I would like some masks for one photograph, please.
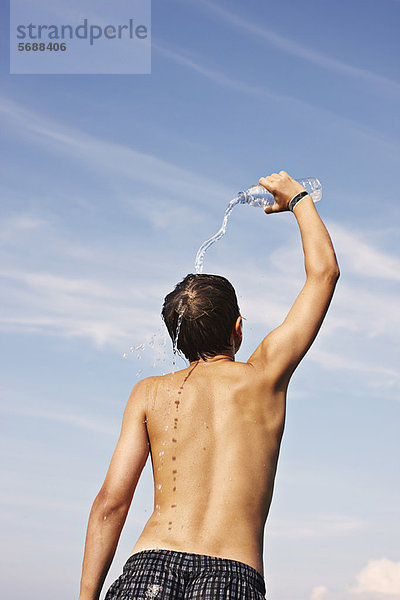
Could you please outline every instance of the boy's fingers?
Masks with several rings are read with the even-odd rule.
[[[259,183],[261,185],[271,192],[275,189],[274,182],[273,178],[270,176],[266,176],[268,177],[264,177],[260,178]]]
[[[278,204],[276,202],[272,205],[268,205],[270,206],[265,207],[264,212],[267,214],[276,213],[274,212],[279,212],[280,209]]]

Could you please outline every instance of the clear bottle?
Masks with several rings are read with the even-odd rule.
[[[237,203],[244,204],[248,204],[252,206],[264,208],[273,204],[274,204],[274,196],[261,185],[253,185],[246,190],[238,193],[236,200]],[[320,181],[316,178],[304,178],[300,179],[296,179],[305,189],[314,201],[315,202],[319,201],[322,196],[322,187]]]

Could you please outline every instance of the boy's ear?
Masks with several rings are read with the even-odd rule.
[[[235,339],[235,352],[237,352],[241,344],[242,340],[242,318],[240,315],[237,319],[234,328],[236,341]]]
[[[235,330],[238,335],[242,336],[242,318],[243,317],[239,316],[236,321],[235,326]]]

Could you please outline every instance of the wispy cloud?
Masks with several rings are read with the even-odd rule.
[[[8,218],[3,218],[0,224],[0,244],[14,240],[15,236],[24,235],[27,231],[36,229],[46,224],[45,220],[36,217],[28,214],[20,214],[18,215],[14,215]]]
[[[4,413],[35,419],[51,421],[57,422],[62,424],[87,430],[110,435],[115,436],[119,429],[119,424],[115,423],[111,425],[108,420],[107,422],[99,420],[99,418],[92,415],[82,415],[63,412],[58,412],[50,409],[28,408],[21,406],[11,405],[7,402],[0,404],[0,409]]]
[[[196,5],[202,7],[225,23],[229,24],[250,34],[287,53],[317,65],[323,68],[345,75],[365,81],[374,85],[384,86],[389,91],[400,93],[400,83],[388,78],[372,72],[366,69],[359,68],[330,57],[320,52],[313,50],[302,44],[300,44],[273,31],[267,26],[261,26],[253,22],[249,21],[231,11],[231,7],[228,11],[220,5],[208,0],[199,0]]]
[[[347,536],[352,533],[358,531],[364,527],[364,523],[361,519],[344,515],[326,514],[312,517],[300,516],[295,519],[272,519],[266,530],[266,535],[278,538],[293,539],[309,539],[335,537]]]
[[[387,367],[371,362],[363,360],[359,360],[352,358],[345,354],[338,354],[327,351],[318,346],[318,349],[314,349],[310,351],[310,360],[318,364],[328,370],[341,371],[347,371],[369,374],[370,376],[377,375],[381,376],[383,381],[380,382],[380,387],[383,385],[391,387],[394,385],[398,385],[400,381],[400,373],[396,369]]]
[[[183,65],[224,87],[243,93],[264,97],[268,97],[275,100],[293,103],[303,103],[294,97],[276,93],[268,90],[262,86],[251,85],[241,80],[232,78],[221,72],[202,65],[194,60],[185,55],[183,51],[174,50],[159,43],[152,42],[152,48],[157,51],[165,57],[170,59],[179,64]]]
[[[327,121],[333,123],[337,123],[352,132],[382,146],[387,148],[389,151],[395,149],[398,151],[398,145],[397,141],[388,138],[380,132],[368,126],[360,124],[352,119],[345,117],[322,106],[318,106],[294,96],[290,96],[271,91],[263,86],[257,86],[249,84],[241,79],[229,77],[226,74],[201,64],[198,61],[188,57],[182,49],[172,49],[160,43],[152,42],[152,48],[157,51],[165,57],[185,67],[186,67],[225,88],[260,98],[268,98],[279,102],[283,102],[313,112],[313,116],[319,114]]]
[[[346,269],[357,275],[368,278],[381,279],[385,279],[395,281],[400,281],[400,260],[394,256],[377,248],[368,237],[359,232],[350,231],[338,223],[330,223],[329,226],[340,254],[345,257],[346,263]]]
[[[93,279],[64,277],[47,272],[29,272],[17,269],[8,269],[1,272],[3,279],[3,287],[8,297],[8,310],[0,319],[0,326],[3,331],[22,331],[71,338],[75,337],[88,338],[100,347],[107,343],[120,347],[131,339],[129,332],[129,323],[135,322],[140,337],[148,335],[154,328],[155,311],[150,308],[151,291],[147,290],[147,305],[142,302],[142,286],[138,287],[115,280],[107,284]],[[157,305],[160,298],[156,298]]]
[[[220,183],[175,165],[153,155],[142,152],[126,145],[99,138],[93,135],[60,123],[31,110],[5,97],[0,97],[0,111],[7,122],[7,128],[11,127],[14,134],[18,134],[28,141],[38,144],[45,144],[48,150],[67,154],[74,160],[82,161],[98,173],[110,173],[122,176],[132,181],[149,186],[149,194],[154,194],[154,190],[162,190],[164,198],[169,195],[180,199],[184,204],[188,202],[188,189],[191,190],[190,199],[195,198],[200,207],[205,204],[205,189],[209,190],[207,206],[214,198],[224,196],[225,189]]]

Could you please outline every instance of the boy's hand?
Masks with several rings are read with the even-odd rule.
[[[274,195],[275,203],[271,206],[266,207],[264,211],[266,214],[281,212],[289,210],[288,205],[291,199],[297,194],[304,191],[304,187],[295,180],[287,173],[282,170],[279,174],[274,173],[269,176],[260,178],[259,183],[261,185]]]

